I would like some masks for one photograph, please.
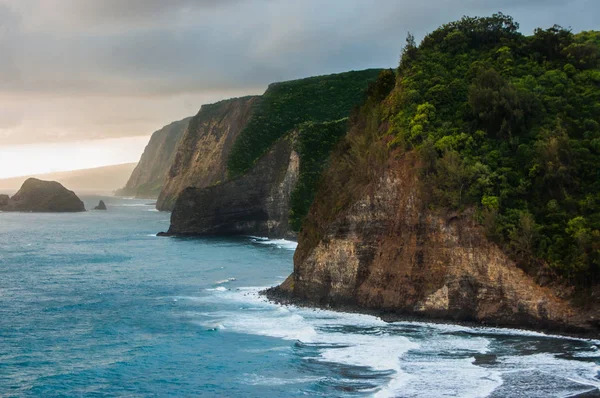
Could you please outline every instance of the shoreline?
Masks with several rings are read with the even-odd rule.
[[[540,333],[540,337],[555,338],[566,338],[594,342],[600,344],[600,336],[595,335],[591,332],[581,332],[570,330],[564,330],[549,328],[529,328],[516,326],[510,326],[466,320],[461,320],[442,318],[429,317],[412,314],[364,308],[356,305],[319,305],[309,301],[300,299],[292,296],[278,285],[258,291],[258,294],[264,297],[272,303],[284,306],[293,306],[301,308],[308,308],[345,313],[370,315],[379,318],[386,323],[405,322],[411,322],[437,324],[444,325],[455,325],[473,328],[475,329],[480,328],[500,329],[532,333]]]

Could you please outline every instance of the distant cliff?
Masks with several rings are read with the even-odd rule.
[[[198,113],[190,121],[170,164],[165,182],[157,201],[157,209],[165,211],[172,210],[179,193],[189,187],[206,187],[226,180],[226,163],[233,144],[250,117],[253,107],[259,97],[250,96],[222,101],[214,104],[203,105]]]
[[[174,158],[178,143],[183,135],[191,118],[187,118],[182,120],[174,122],[153,133],[138,163],[124,187],[115,193],[120,196],[134,196],[140,198],[157,198],[162,188],[165,178]]]
[[[28,176],[14,177],[0,180],[0,192],[9,192],[13,193],[17,191],[26,179],[33,177],[44,180],[56,181],[68,187],[79,194],[104,194],[109,195],[119,188],[124,186],[136,166],[136,162],[88,169],[83,169],[61,172],[57,172]]]
[[[159,210],[173,209],[168,235],[255,234],[276,238],[294,236],[309,208],[322,171],[332,150],[345,132],[351,110],[363,101],[369,84],[376,79],[381,70],[370,69],[271,84],[262,96],[229,100],[203,107],[192,121],[182,141],[157,204]]]
[[[299,157],[293,149],[294,143],[294,135],[290,135],[280,140],[255,166],[249,173],[226,182],[203,188],[186,188],[178,197],[171,218],[171,225],[166,235],[225,235],[248,234],[270,237],[288,237],[293,236],[290,231],[288,220],[290,209],[290,196],[299,176]]]

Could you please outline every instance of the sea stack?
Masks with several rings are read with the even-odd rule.
[[[54,181],[45,181],[34,178],[29,178],[23,184],[18,192],[10,198],[6,195],[0,195],[0,210],[6,212],[10,211],[23,212],[80,212],[85,211],[84,205],[74,192],[67,189],[59,183]]]
[[[95,208],[94,206],[94,210],[107,210],[107,208],[103,200],[100,200],[98,205]]]

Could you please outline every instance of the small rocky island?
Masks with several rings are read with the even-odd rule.
[[[103,200],[100,200],[98,205],[95,208],[94,206],[94,210],[107,210],[106,204],[105,204]]]
[[[53,181],[46,181],[33,178],[29,178],[23,184],[20,189],[14,196],[0,195],[0,211],[9,212],[79,212],[85,211],[84,203],[80,200],[74,192],[67,189],[60,183]]]

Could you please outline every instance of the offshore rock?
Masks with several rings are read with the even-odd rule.
[[[45,181],[34,178],[29,178],[23,184],[19,191],[9,199],[7,195],[0,195],[0,211],[35,212],[79,212],[86,211],[83,202],[79,199],[75,193],[67,189],[59,183],[54,181]]]
[[[273,238],[296,237],[290,232],[288,222],[291,192],[298,179],[299,167],[299,157],[293,149],[294,136],[288,135],[277,142],[273,147],[247,174],[220,184],[204,188],[187,188],[179,196],[171,216],[171,224],[167,233],[162,235],[235,235],[246,234]]]
[[[103,200],[100,200],[98,205],[95,208],[94,206],[94,210],[107,210],[107,208]]]

